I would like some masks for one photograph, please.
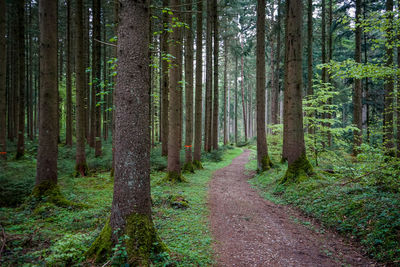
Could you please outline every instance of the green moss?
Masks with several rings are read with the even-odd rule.
[[[193,163],[192,162],[194,168],[197,169],[203,169],[203,165],[202,165],[201,161],[197,160],[194,160]]]
[[[174,171],[168,171],[164,178],[162,178],[160,182],[168,182],[172,183],[183,182],[187,182],[187,181],[183,175]]]
[[[108,219],[100,234],[93,243],[89,249],[85,254],[85,258],[92,259],[95,263],[103,262],[110,257],[111,253],[112,243],[112,230],[110,224],[109,219]]]
[[[150,264],[149,260],[151,255],[157,255],[167,251],[168,250],[161,240],[157,235],[157,234],[150,216],[141,214],[135,213],[129,216],[126,221],[125,234],[130,238],[126,240],[126,248],[128,256],[128,263],[134,266],[149,266]]]
[[[182,172],[194,173],[195,168],[194,167],[193,163],[191,162],[186,162],[184,165],[182,170],[184,171]]]
[[[169,203],[172,208],[179,209],[187,209],[189,206],[189,202],[185,199],[183,195],[179,194],[175,194],[170,196],[169,197]]]
[[[74,176],[76,177],[83,176],[87,176],[89,173],[89,169],[87,163],[85,162],[86,163],[76,164],[75,169]]]
[[[268,154],[262,158],[261,163],[261,168],[257,171],[261,172],[269,170],[273,165],[271,160],[270,159],[269,155]]]
[[[305,154],[301,155],[296,161],[289,165],[287,170],[284,176],[280,181],[281,184],[296,183],[301,182],[307,180],[310,175],[313,175],[313,169]]]

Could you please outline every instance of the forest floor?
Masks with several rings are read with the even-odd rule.
[[[316,224],[311,225],[299,223],[308,220],[298,212],[285,205],[280,205],[264,199],[249,185],[248,181],[256,172],[245,170],[251,153],[249,149],[240,155],[234,159],[230,165],[215,172],[210,183],[209,196],[211,231],[216,241],[215,246],[218,266],[376,266],[375,262],[363,256],[359,249],[334,233],[322,228]]]

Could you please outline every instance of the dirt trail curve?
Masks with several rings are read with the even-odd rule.
[[[320,234],[300,224],[295,223],[292,216],[299,218],[300,215],[285,206],[280,206],[261,198],[255,190],[251,188],[247,181],[254,173],[248,174],[245,170],[245,164],[249,161],[250,151],[246,151],[233,160],[232,164],[215,172],[210,183],[209,200],[211,227],[212,233],[216,241],[215,248],[217,255],[217,266],[315,266],[376,266],[374,262],[364,257],[354,248],[344,243],[340,238],[329,232]]]

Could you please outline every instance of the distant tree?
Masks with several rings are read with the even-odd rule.
[[[272,165],[270,159],[268,155],[268,150],[266,137],[265,116],[265,92],[266,88],[265,85],[266,81],[265,72],[266,74],[265,67],[265,12],[266,0],[257,0],[257,40],[256,55],[257,59],[256,70],[256,83],[257,89],[256,93],[257,109],[257,162],[258,170],[262,172],[269,169]]]
[[[17,24],[18,30],[17,35],[18,67],[18,103],[18,119],[17,130],[18,128],[17,137],[17,149],[16,158],[18,159],[24,156],[25,150],[25,0],[16,0],[17,12],[17,18],[18,16]]]
[[[362,142],[362,79],[354,79],[353,105],[353,124],[359,129],[354,131],[353,132],[354,139],[353,142],[353,155],[356,156],[360,151],[360,146]],[[355,17],[356,21],[355,38],[355,62],[360,63],[362,58],[361,53],[361,47],[362,29],[360,23],[361,14],[362,0],[356,0],[356,8]]]
[[[213,0],[213,34],[214,42],[213,46],[214,64],[214,78],[213,82],[214,88],[213,102],[212,129],[212,149],[218,150],[218,130],[219,122],[218,124],[219,108],[219,67],[219,59],[218,61],[219,53],[219,28],[218,7],[217,0]]]
[[[169,36],[168,29],[169,25],[169,16],[168,12],[164,12],[162,16],[163,30],[161,37],[161,52],[163,56],[161,67],[162,72],[161,99],[162,102],[161,107],[162,107],[161,114],[161,127],[162,131],[161,135],[162,149],[162,155],[167,157],[168,153],[168,132],[169,128],[168,123],[169,96],[169,77],[168,73],[169,73],[168,67],[169,63],[166,59],[166,55],[168,54],[169,50],[169,46],[168,42]],[[169,5],[169,0],[163,0],[163,8],[167,8]]]
[[[72,146],[72,136],[73,128],[72,123],[73,125],[72,112],[72,94],[71,59],[71,30],[71,0],[66,0],[67,8],[67,33],[66,40],[67,44],[66,59],[66,145],[70,147]]]
[[[286,133],[284,142],[287,146],[287,151],[285,156],[288,162],[288,169],[281,182],[284,183],[300,181],[312,173],[312,167],[307,158],[304,139],[303,124],[302,95],[302,33],[303,11],[303,5],[302,0],[286,1],[286,22],[285,65],[286,74],[285,78],[284,109],[286,110],[284,120],[284,130]]]
[[[6,1],[0,1],[0,149],[1,155],[0,153],[0,158],[6,160],[7,158],[6,151],[7,153],[6,138],[6,128],[7,130],[6,121],[6,91],[7,93],[6,86],[7,60],[6,39],[6,25],[7,27],[6,20]]]
[[[208,152],[211,151],[212,143],[212,86],[213,82],[212,77],[213,72],[212,71],[213,66],[212,65],[212,56],[213,52],[212,39],[212,29],[214,16],[213,15],[213,1],[206,1],[207,5],[207,12],[206,35],[206,78],[205,109],[205,113],[204,140],[205,138],[204,145],[204,150]]]

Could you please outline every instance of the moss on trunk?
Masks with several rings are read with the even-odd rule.
[[[202,165],[201,161],[197,160],[194,160],[193,163],[194,168],[197,169],[203,169],[203,165]]]
[[[293,183],[297,183],[306,180],[309,176],[313,175],[313,169],[305,154],[301,155],[296,161],[289,165],[284,177],[281,179],[280,183],[282,184]]]
[[[267,155],[263,157],[261,161],[261,168],[257,171],[261,172],[269,170],[273,165],[271,160],[270,159],[269,155]]]
[[[158,236],[155,228],[149,216],[136,213],[134,213],[126,218],[126,222],[124,230],[122,233],[129,237],[124,242],[123,246],[125,246],[127,253],[127,263],[133,266],[150,266],[150,257],[168,251],[168,249]],[[90,259],[97,263],[104,262],[113,255],[111,255],[113,244],[112,230],[109,219],[100,234],[85,254],[86,258]]]
[[[81,176],[83,177],[88,175],[88,171],[89,171],[87,163],[83,163],[81,164],[77,164],[75,167],[75,171],[74,176],[76,177]]]
[[[162,182],[169,182],[173,183],[182,182],[187,182],[187,181],[183,175],[178,173],[174,171],[168,171],[166,175],[161,181]]]
[[[193,162],[186,162],[183,167],[183,172],[194,173],[195,169]]]

